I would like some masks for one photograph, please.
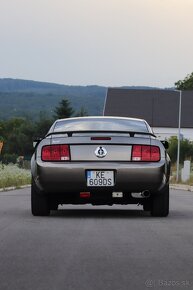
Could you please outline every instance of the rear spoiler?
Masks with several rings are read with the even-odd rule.
[[[139,135],[141,135],[152,136],[156,138],[156,135],[152,134],[154,133],[147,132],[143,132],[127,131],[116,131],[112,130],[112,131],[103,130],[97,131],[99,130],[81,130],[77,131],[71,131],[53,132],[49,133],[44,137],[47,137],[53,135],[57,135],[66,134],[69,136],[67,137],[72,137],[73,134],[90,133],[98,133],[96,134],[106,133],[110,134],[117,133],[126,134],[130,134],[130,137],[133,137],[138,134]]]

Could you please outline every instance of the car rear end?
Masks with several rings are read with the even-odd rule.
[[[107,188],[111,187],[115,190],[131,191],[154,190],[159,188],[164,180],[165,166],[165,153],[160,144],[150,138],[133,138],[120,136],[122,137],[110,137],[112,140],[96,140],[91,140],[92,137],[56,137],[44,140],[37,151],[36,160],[37,179],[41,187],[48,192],[69,192],[85,190],[91,188],[101,190],[101,187]],[[102,158],[96,156],[95,151],[101,148],[107,150],[107,155]],[[105,176],[99,176],[95,171],[104,171]],[[110,181],[106,181],[110,178]]]
[[[82,130],[64,131],[52,129],[46,138],[41,141],[32,159],[32,173],[35,183],[39,190],[46,193],[52,201],[57,200],[57,203],[73,203],[112,204],[145,203],[143,198],[149,198],[156,194],[159,194],[168,183],[169,179],[169,161],[164,147],[161,142],[154,137],[148,125],[145,124],[142,131],[140,125],[132,131],[116,130],[113,128],[106,130]]]

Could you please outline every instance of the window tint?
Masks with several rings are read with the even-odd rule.
[[[54,129],[55,132],[72,131],[85,131],[89,130],[93,131],[97,130],[101,131],[105,130],[114,131],[130,131],[145,132],[149,132],[148,128],[145,122],[141,120],[130,119],[126,119],[102,118],[86,118],[84,119],[73,119],[57,121],[55,124]]]

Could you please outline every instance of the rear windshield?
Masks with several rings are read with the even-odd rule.
[[[76,131],[126,131],[147,132],[151,132],[151,129],[147,127],[147,125],[144,121],[140,120],[130,119],[122,119],[106,118],[108,119],[102,118],[87,118],[83,119],[73,119],[57,121],[55,124],[53,131],[55,132]]]

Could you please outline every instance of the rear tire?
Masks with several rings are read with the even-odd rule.
[[[168,216],[169,212],[169,185],[168,183],[160,192],[155,194],[152,198],[151,211],[151,215],[155,217],[164,217]]]
[[[35,180],[32,180],[31,189],[31,209],[32,215],[37,216],[47,216],[50,214],[50,210],[48,202],[48,199],[45,193],[41,192],[40,191],[37,187],[34,181]]]

